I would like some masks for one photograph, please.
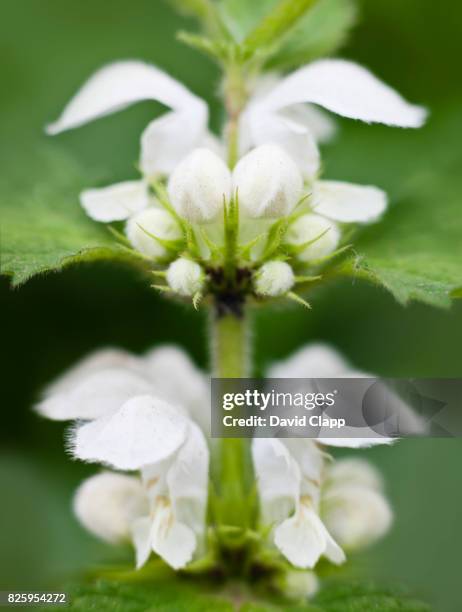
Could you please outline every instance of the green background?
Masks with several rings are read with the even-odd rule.
[[[74,462],[63,452],[64,425],[39,420],[30,409],[42,385],[87,352],[102,345],[119,345],[138,352],[160,342],[175,342],[184,346],[203,367],[208,362],[204,316],[160,299],[135,271],[106,262],[32,280],[20,289],[10,290],[6,278],[0,284],[2,311],[2,440],[0,470],[0,589],[30,590],[55,585],[80,568],[123,555],[92,539],[76,524],[69,505],[74,487],[95,469]],[[18,150],[28,159],[31,149],[43,140],[42,125],[55,118],[80,83],[98,66],[118,58],[142,58],[160,65],[211,103],[213,126],[220,125],[216,68],[205,59],[174,41],[175,29],[191,25],[177,17],[160,1],[123,0],[3,0],[0,39],[2,62],[0,110],[2,161]],[[342,55],[362,62],[409,98],[432,109],[429,124],[421,133],[341,122],[337,141],[325,149],[326,177],[374,183],[386,189],[399,206],[408,176],[443,168],[450,178],[460,165],[462,133],[455,131],[462,100],[460,72],[462,6],[449,0],[362,0],[360,22]],[[255,353],[259,369],[312,340],[327,340],[344,352],[357,367],[388,376],[462,376],[462,305],[459,300],[448,313],[417,304],[403,309],[382,291],[352,281],[330,286],[312,296],[313,310],[273,308],[256,314]],[[460,578],[462,491],[460,471],[462,447],[461,440],[407,440],[390,449],[375,449],[365,453],[383,470],[397,518],[390,537],[354,560],[351,571],[406,585],[441,612],[458,611],[462,606]],[[78,159],[92,174],[96,167],[102,183],[134,177],[139,134],[160,107],[146,103],[56,138],[50,146]],[[28,164],[15,170],[18,176],[29,174]]]

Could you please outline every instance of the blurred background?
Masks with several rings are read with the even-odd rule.
[[[63,450],[64,425],[40,420],[31,409],[42,386],[86,353],[100,346],[117,345],[139,353],[158,343],[174,342],[184,346],[201,366],[207,366],[204,315],[160,299],[135,271],[113,264],[84,265],[31,281],[12,291],[6,278],[0,281],[2,312],[2,409],[0,477],[0,590],[15,589],[32,590],[55,586],[82,567],[121,556],[82,531],[71,514],[71,498],[76,485],[95,468],[74,463]],[[66,0],[3,0],[0,39],[2,66],[0,110],[2,170],[15,152],[17,163],[42,139],[42,125],[56,117],[67,100],[96,68],[117,58],[141,58],[155,63],[183,81],[211,104],[213,125],[220,125],[220,111],[216,96],[218,72],[210,62],[175,41],[175,30],[192,25],[174,14],[163,2],[150,0]],[[324,150],[326,177],[376,184],[388,191],[397,205],[405,198],[407,178],[460,162],[462,82],[460,75],[462,4],[448,0],[362,0],[358,26],[341,55],[363,63],[414,102],[430,107],[432,115],[428,126],[420,133],[341,122],[338,139]],[[448,313],[417,304],[403,309],[381,290],[351,282],[329,286],[312,296],[313,312],[298,308],[262,310],[256,313],[255,350],[259,372],[273,359],[282,357],[311,340],[324,340],[339,348],[359,368],[385,376],[462,377],[462,304],[459,300]],[[393,448],[366,450],[367,456],[383,470],[397,518],[391,536],[353,561],[352,571],[407,586],[441,612],[461,610],[460,567],[462,499],[462,440],[405,440]],[[149,102],[56,138],[53,145],[91,169],[98,168],[102,183],[134,177],[140,132],[160,108]],[[29,167],[17,167],[27,182]]]

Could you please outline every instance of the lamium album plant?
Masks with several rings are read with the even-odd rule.
[[[258,15],[245,32],[230,3],[207,0],[180,0],[175,4],[198,19],[202,34],[180,33],[181,41],[206,54],[222,69],[218,93],[222,102],[223,122],[216,134],[210,129],[208,104],[159,66],[134,59],[115,61],[95,71],[45,131],[54,136],[146,100],[160,102],[167,110],[148,124],[141,135],[137,178],[103,186],[91,184],[79,195],[84,212],[97,224],[105,226],[114,251],[144,270],[149,283],[168,300],[178,300],[207,314],[211,363],[208,371],[200,371],[179,346],[158,346],[140,357],[114,347],[98,350],[83,359],[44,390],[36,411],[50,419],[71,422],[66,446],[74,458],[95,464],[95,473],[81,484],[74,496],[74,513],[83,526],[98,538],[115,545],[127,542],[134,549],[133,566],[144,571],[161,562],[183,577],[221,584],[239,580],[252,591],[307,601],[322,587],[322,578],[348,562],[349,556],[385,536],[394,518],[380,473],[359,455],[363,447],[392,441],[379,438],[210,438],[210,378],[247,378],[255,373],[252,357],[252,312],[274,301],[283,307],[312,309],[310,293],[332,279],[355,276],[378,282],[375,272],[365,266],[354,245],[366,225],[379,224],[387,212],[387,196],[380,186],[348,183],[325,174],[319,146],[336,135],[335,115],[351,120],[403,128],[420,128],[426,119],[426,110],[410,103],[363,66],[344,59],[289,52],[300,42],[304,24],[314,11],[329,11],[335,3],[300,0],[267,1],[259,8],[243,8]],[[334,348],[322,343],[312,343],[267,370],[268,378],[337,378],[367,375],[350,365]],[[334,460],[331,453],[334,446],[356,448],[357,455]]]

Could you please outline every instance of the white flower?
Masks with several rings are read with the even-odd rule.
[[[140,164],[143,174],[148,177],[161,173],[169,173],[183,157],[210,137],[207,131],[208,109],[205,102],[193,94],[183,85],[156,67],[142,62],[129,60],[110,64],[97,71],[83,86],[68,104],[58,120],[47,127],[48,134],[55,134],[80,126],[93,120],[118,111],[143,100],[155,100],[173,110],[149,123],[141,138],[141,155]]]
[[[141,253],[156,260],[163,258],[169,253],[161,241],[173,241],[180,240],[183,236],[182,230],[172,215],[165,210],[153,207],[150,207],[132,216],[128,221],[126,225],[126,235],[132,245]]]
[[[290,214],[300,199],[302,194],[303,182],[302,177],[296,165],[281,147],[270,144],[256,148],[242,158],[235,167],[233,174],[233,185],[238,194],[240,209],[250,217],[278,217]]]
[[[319,105],[330,111],[342,116],[370,123],[374,122],[403,127],[420,127],[425,120],[426,111],[420,107],[409,104],[391,88],[381,82],[366,69],[352,62],[338,59],[328,59],[314,62],[297,70],[281,80],[265,94],[259,93],[247,106],[242,116],[240,129],[242,136],[249,147],[271,142],[284,148],[299,166],[304,176],[310,178],[317,174],[319,167],[319,156],[312,127],[312,120],[304,112],[300,112],[300,105],[306,103]]]
[[[283,555],[297,568],[312,569],[323,555],[335,564],[340,564],[346,559],[343,551],[335,541],[319,517],[320,486],[324,459],[322,453],[312,441],[299,439],[275,439],[255,438],[252,443],[252,452],[261,507],[261,517],[264,525],[274,525],[273,537],[274,543]]]
[[[363,186],[337,181],[314,181],[312,188],[312,198],[310,203],[314,211],[318,214],[336,221],[348,223],[370,223],[375,221],[380,217],[387,207],[387,196],[383,191],[373,186]]]
[[[231,174],[225,163],[213,152],[205,148],[200,148],[195,150],[179,163],[171,175],[168,184],[168,191],[171,203],[179,215],[192,222],[201,223],[212,221],[223,211],[224,201],[229,199],[231,192]]]
[[[316,379],[319,387],[319,379],[326,378],[366,378],[370,375],[351,367],[339,353],[327,345],[319,343],[308,345],[300,349],[287,359],[272,366],[267,373],[268,378]],[[380,444],[391,444],[397,439],[379,435],[368,426],[351,428],[347,426],[343,428],[344,438],[323,437],[329,431],[321,428],[316,441],[320,443],[332,446],[358,448],[372,446]],[[311,387],[309,380],[303,380],[303,392],[316,392],[320,389]],[[362,437],[353,437],[357,434]]]
[[[322,511],[323,519],[327,527],[339,544],[347,550],[354,550],[368,546],[385,535],[391,526],[393,515],[389,504],[382,491],[382,484],[380,476],[371,465],[358,459],[344,459],[327,468],[326,485],[323,492]]]
[[[193,296],[201,291],[204,285],[205,279],[204,273],[200,265],[186,258],[179,258],[170,264],[167,270],[166,276],[168,284],[174,292],[186,297]]]
[[[313,214],[306,214],[299,217],[291,224],[285,237],[286,242],[291,245],[300,246],[310,242],[297,256],[302,261],[309,261],[319,259],[328,255],[336,249],[339,243],[340,237],[340,231],[335,223],[319,215]]]
[[[297,599],[304,600],[313,597],[317,592],[319,588],[319,582],[315,572],[311,571],[289,570],[278,580],[278,585],[284,594],[291,599]]]
[[[254,282],[255,292],[263,296],[276,296],[285,294],[291,289],[294,284],[295,280],[293,271],[290,265],[282,261],[269,261],[261,266],[255,275]]]
[[[203,434],[197,426],[191,425],[191,433],[186,442],[171,458],[159,463],[141,469],[141,478],[109,473],[98,474],[85,481],[76,492],[74,508],[79,521],[96,536],[113,543],[131,539],[136,549],[136,565],[139,569],[154,551],[175,569],[183,568],[193,557],[203,544],[207,495],[208,465],[208,450]]]
[[[98,189],[90,189],[81,193],[80,197],[81,203],[87,214],[93,219],[97,221],[106,222],[124,220],[146,208],[150,203],[148,188],[144,181],[126,181],[121,183]]]
[[[205,379],[181,352],[171,347],[164,347],[148,353],[144,358],[136,358],[124,352],[111,349],[89,356],[46,390],[44,399],[37,408],[41,414],[57,420],[77,419],[86,421],[75,428],[70,444],[74,456],[82,460],[101,463],[123,470],[141,470],[145,502],[135,496],[131,507],[124,492],[131,496],[136,486],[126,480],[100,480],[81,489],[76,499],[76,511],[81,521],[93,532],[108,540],[117,541],[130,530],[137,550],[138,565],[142,564],[153,549],[175,568],[188,563],[198,545],[204,527],[207,490],[208,450],[203,433],[193,420],[201,409],[203,424],[208,402],[208,391]],[[149,534],[145,534],[147,511],[137,511],[148,506],[151,512]],[[117,510],[113,503],[116,499],[122,502]],[[96,502],[98,495],[107,501]]]

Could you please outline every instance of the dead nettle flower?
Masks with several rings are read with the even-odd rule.
[[[381,480],[375,469],[365,461],[348,459],[329,464],[325,454],[314,441],[300,439],[277,439],[255,438],[251,444],[261,508],[261,524],[267,527],[273,525],[272,540],[284,557],[297,568],[313,569],[322,555],[335,564],[342,564],[346,559],[344,550],[351,551],[357,550],[373,543],[387,532],[392,522],[392,511],[382,491]]]
[[[128,537],[135,544],[138,568],[143,564],[153,550],[175,569],[185,566],[201,549],[205,526],[209,453],[203,430],[207,422],[206,411],[208,396],[206,379],[180,350],[170,347],[162,347],[149,353],[141,359],[119,350],[110,349],[90,355],[45,390],[43,399],[37,407],[39,413],[55,420],[77,420],[69,439],[69,447],[75,458],[125,471],[140,471],[140,478],[113,474],[103,474],[86,481],[78,491],[75,503],[76,515],[89,530],[108,541],[119,541]]]
[[[386,194],[376,187],[319,179],[320,158],[316,142],[327,139],[333,132],[332,123],[314,104],[345,117],[403,127],[419,127],[425,120],[426,110],[408,103],[364,68],[345,60],[319,60],[281,79],[269,75],[260,82],[241,114],[239,128],[241,157],[232,171],[223,160],[224,146],[208,132],[208,109],[206,103],[158,68],[136,61],[117,62],[98,71],[71,100],[58,120],[48,127],[48,133],[55,134],[117,111],[142,100],[156,100],[171,108],[170,112],[150,123],[142,135],[140,160],[141,180],[124,182],[104,188],[86,190],[81,195],[81,203],[90,217],[101,222],[126,221],[126,235],[131,245],[158,266],[166,266],[157,271],[167,284],[156,286],[185,297],[202,297],[217,290],[209,275],[226,280],[228,293],[241,278],[252,277],[244,290],[262,298],[282,295],[297,298],[290,290],[294,284],[308,282],[314,278],[304,271],[325,264],[341,246],[343,224],[363,224],[377,221],[387,208]],[[272,265],[273,260],[284,260],[287,265]],[[288,266],[297,269],[297,274],[290,273]],[[237,273],[243,269],[250,274],[244,275]]]

